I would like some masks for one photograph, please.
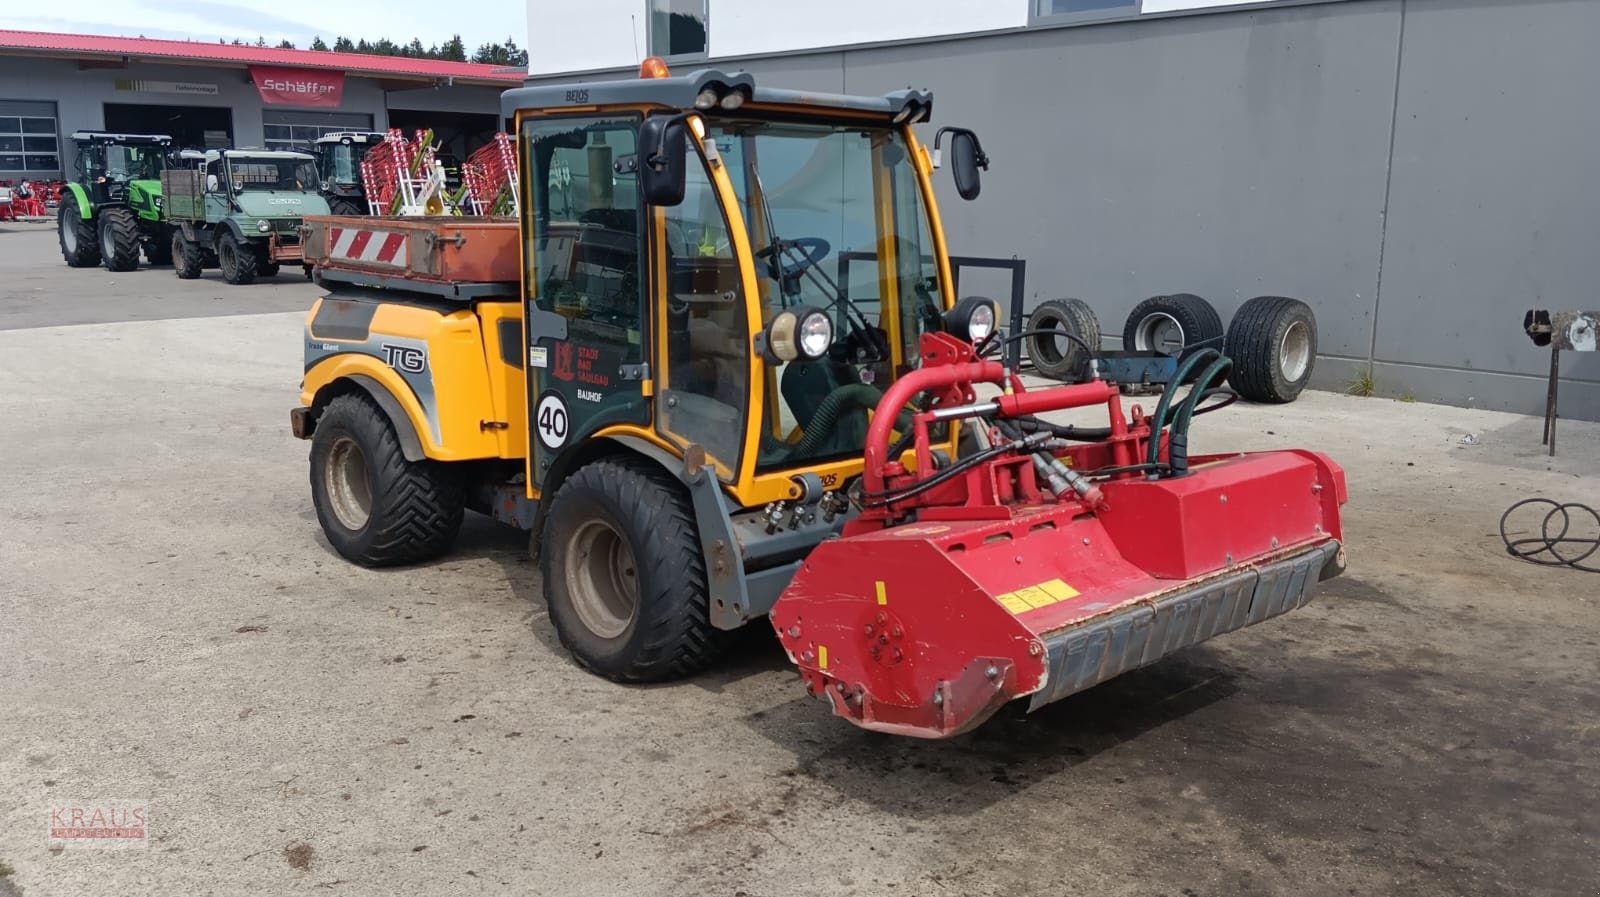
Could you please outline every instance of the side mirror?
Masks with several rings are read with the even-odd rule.
[[[963,128],[943,128],[935,135],[933,160],[935,167],[939,167],[941,156],[939,144],[946,131],[951,134],[952,173],[958,193],[965,200],[973,200],[979,195],[981,188],[979,169],[988,170],[989,161],[973,131]]]
[[[640,191],[645,203],[660,206],[676,206],[684,200],[686,185],[687,143],[687,129],[685,115],[647,117],[640,126],[638,134],[638,152],[643,161],[638,167]]]

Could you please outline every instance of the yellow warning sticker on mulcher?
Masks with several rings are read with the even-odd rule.
[[[1019,614],[1078,596],[1079,592],[1060,579],[1052,579],[1029,587],[996,596],[997,600],[1013,614]]]

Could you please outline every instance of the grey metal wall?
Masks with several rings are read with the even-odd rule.
[[[993,161],[978,202],[962,203],[942,177],[940,200],[953,252],[1026,258],[1034,299],[1072,295],[1093,303],[1108,331],[1118,332],[1131,305],[1152,294],[1183,291],[1204,295],[1227,317],[1251,295],[1277,294],[1301,297],[1314,307],[1321,327],[1317,385],[1340,389],[1370,367],[1378,394],[1528,412],[1541,411],[1549,359],[1520,333],[1520,317],[1527,307],[1600,308],[1600,181],[1593,148],[1599,144],[1600,3],[1592,0],[1363,0],[1067,28],[1038,29],[933,42],[727,62],[771,84],[871,94],[912,84],[936,91],[935,121],[977,128]],[[1563,414],[1600,420],[1600,356],[1569,353],[1563,363]]]

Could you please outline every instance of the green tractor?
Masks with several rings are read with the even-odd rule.
[[[369,149],[385,140],[385,134],[376,132],[337,132],[324,135],[316,140],[312,146],[321,179],[321,193],[328,203],[332,215],[369,215],[369,205],[365,192],[360,164]]]
[[[58,212],[59,242],[65,262],[72,267],[91,267],[102,263],[112,271],[131,271],[138,267],[141,248],[151,266],[171,263],[170,242],[163,220],[161,178],[173,140],[166,135],[133,135],[81,130],[70,135],[77,146],[78,180],[67,184]]]

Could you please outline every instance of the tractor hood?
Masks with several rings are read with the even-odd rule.
[[[243,214],[260,218],[270,218],[301,217],[307,215],[328,215],[330,211],[326,201],[316,193],[293,191],[246,191],[235,196],[238,207]]]

